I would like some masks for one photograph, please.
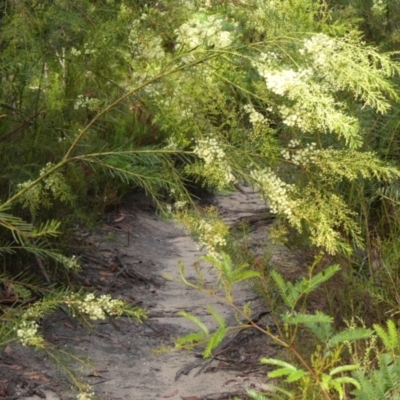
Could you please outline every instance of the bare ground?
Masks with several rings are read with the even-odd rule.
[[[232,398],[246,399],[246,388],[266,389],[266,369],[259,364],[259,358],[273,356],[277,350],[266,337],[254,330],[247,329],[228,337],[207,361],[200,357],[201,350],[157,353],[153,350],[174,346],[175,339],[197,329],[192,323],[177,315],[178,311],[185,310],[200,317],[211,330],[217,326],[205,307],[210,304],[230,322],[235,323],[233,311],[212,297],[208,297],[182,284],[163,279],[164,273],[179,280],[178,260],[185,264],[187,280],[196,281],[196,274],[193,266],[202,254],[188,234],[174,223],[158,217],[145,200],[132,196],[118,211],[107,216],[102,228],[95,233],[81,234],[81,241],[88,248],[82,257],[84,268],[77,281],[89,290],[95,290],[100,293],[110,293],[115,297],[124,299],[147,310],[149,318],[140,324],[125,318],[97,323],[92,331],[88,332],[61,311],[41,323],[45,338],[59,348],[91,363],[82,368],[62,357],[64,363],[71,366],[85,382],[91,384],[100,400],[123,399],[139,400],[150,399],[222,400]],[[62,369],[43,354],[15,345],[6,347],[0,358],[0,398],[63,400],[76,398],[76,393],[68,382]],[[229,196],[220,196],[212,200],[223,218],[230,224],[248,220],[257,222],[251,233],[253,246],[262,251],[269,223],[258,217],[267,211],[264,204],[251,191],[246,194],[238,192]],[[263,316],[262,325],[272,324],[265,306],[249,287],[241,286],[235,293],[236,304],[241,305],[252,300],[254,315]],[[216,277],[205,268],[207,282],[216,282]]]

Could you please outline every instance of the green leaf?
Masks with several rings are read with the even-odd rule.
[[[220,327],[226,327],[226,322],[222,316],[210,305],[207,305],[207,308],[213,317],[217,322]]]
[[[364,328],[356,328],[354,329],[348,329],[340,332],[331,337],[327,344],[331,348],[341,343],[346,342],[351,342],[359,340],[363,340],[371,337],[373,332],[371,330]]]
[[[334,381],[342,385],[345,384],[350,384],[354,386],[358,389],[362,388],[361,387],[360,383],[355,379],[351,377],[346,377],[348,376],[344,377],[335,378]]]
[[[271,378],[275,378],[280,377],[286,375],[290,375],[299,371],[295,371],[291,368],[281,368],[277,369],[268,373],[268,377]]]
[[[228,329],[224,326],[222,326],[212,335],[207,344],[206,348],[203,353],[204,357],[208,357],[211,356],[213,350],[218,346],[225,336]]]
[[[242,281],[260,277],[260,274],[256,271],[240,271],[240,273],[235,271],[234,273],[233,282],[234,284],[238,283]]]
[[[320,285],[328,280],[332,277],[339,271],[340,271],[340,266],[338,265],[333,265],[328,267],[328,268],[312,277],[309,281],[308,279],[306,286],[302,291],[307,294],[310,293],[320,286]]]
[[[179,311],[177,314],[189,320],[199,327],[202,332],[206,335],[210,334],[209,333],[209,331],[205,324],[195,316],[194,315],[184,311]]]
[[[177,339],[175,343],[176,343],[176,346],[180,346],[187,343],[192,343],[199,342],[203,340],[209,336],[206,335],[202,332],[197,332],[195,333],[191,333],[183,337]]]
[[[286,315],[282,316],[283,321],[289,324],[332,324],[333,320],[333,318],[322,313],[323,312],[319,312],[315,314],[304,314],[290,315]]]
[[[294,372],[287,377],[286,381],[289,382],[294,382],[299,380],[305,376],[310,374],[309,373],[309,372],[302,370],[296,370],[298,371]]]
[[[253,390],[248,390],[247,393],[250,397],[256,400],[261,400],[268,399],[272,398],[280,400],[281,396],[278,394],[273,393],[276,392],[282,393],[288,397],[290,399],[294,399],[295,397],[295,393],[287,390],[287,389],[274,385],[269,385],[267,386],[271,389],[271,393],[272,394],[268,393],[268,398],[263,396],[261,397],[255,397],[257,396],[261,396],[261,395]]]
[[[266,364],[278,366],[285,368],[288,368],[294,371],[298,369],[297,368],[291,364],[281,360],[268,358],[261,358],[260,361],[261,364]]]
[[[291,298],[288,294],[289,290],[288,289],[289,287],[280,274],[274,270],[271,272],[271,276],[275,282],[278,288],[279,292],[280,295],[285,303],[289,308],[293,308],[294,307],[297,300],[297,298],[295,299]]]
[[[330,371],[329,375],[333,376],[334,375],[338,373],[356,370],[360,368],[359,365],[343,365],[345,366],[340,366],[336,367]]]
[[[396,349],[400,349],[399,344],[398,331],[396,326],[393,320],[388,320],[386,324],[387,324],[387,331],[384,330],[380,325],[376,324],[372,325],[375,331],[384,344],[386,348],[392,350]]]

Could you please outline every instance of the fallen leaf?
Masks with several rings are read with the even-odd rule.
[[[93,371],[91,372],[86,376],[91,377],[102,377],[97,371]]]
[[[123,221],[125,219],[125,215],[123,215],[113,221],[115,222],[116,223]]]
[[[98,272],[100,276],[105,277],[109,277],[113,275],[111,272],[105,271],[100,271]]]
[[[25,372],[23,375],[27,378],[32,380],[46,382],[50,382],[50,379],[44,375],[43,375],[36,371],[31,371],[29,372]]]
[[[14,365],[9,365],[9,368],[13,370],[19,371],[23,369],[24,369],[24,367],[20,365],[12,364]]]
[[[5,297],[8,299],[10,299],[12,295],[12,290],[11,286],[7,286],[5,293]]]
[[[73,330],[75,329],[73,325],[68,322],[63,322],[63,325],[68,328],[72,330]]]
[[[9,345],[7,345],[4,350],[4,354],[8,357],[10,357],[12,355],[13,351],[12,347]]]
[[[202,400],[202,399],[196,396],[192,396],[186,397],[181,396],[181,399],[184,400]]]
[[[226,386],[230,383],[236,382],[238,381],[234,379],[230,379],[226,381],[223,385],[224,386]]]
[[[169,398],[174,396],[179,392],[177,388],[176,390],[168,394],[166,394],[162,397],[165,398]]]

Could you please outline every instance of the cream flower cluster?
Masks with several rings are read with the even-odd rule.
[[[279,59],[278,54],[272,51],[267,51],[269,52],[264,52],[260,53],[259,58],[260,61],[267,64],[276,64],[278,61]]]
[[[81,94],[80,96],[79,94],[74,104],[74,109],[77,110],[84,108],[92,111],[96,111],[99,110],[101,104],[101,100],[96,98],[90,97],[85,96]]]
[[[374,15],[379,16],[384,16],[388,11],[387,9],[388,5],[386,1],[382,0],[373,0],[373,4],[371,8],[371,12],[372,11]]]
[[[208,165],[219,161],[223,161],[225,157],[225,153],[218,143],[215,138],[209,137],[211,138],[197,140],[197,144],[193,150],[196,155],[203,160],[206,165]]]
[[[98,51],[87,43],[86,44],[85,42],[83,51],[79,50],[74,47],[71,48],[71,55],[77,57],[83,54],[87,55],[94,54]]]
[[[223,48],[231,45],[234,39],[234,37],[232,33],[224,29],[223,25],[225,21],[216,15],[208,15],[205,19],[193,18],[186,23],[180,26],[175,32],[177,36],[177,47],[180,48],[186,47],[191,48],[195,48],[202,45],[210,46],[214,46],[218,48]]]
[[[47,207],[48,203],[46,197],[42,195],[42,186],[39,184],[30,188],[21,198],[21,202],[23,207],[30,209],[33,214],[41,206]],[[27,180],[27,181],[16,184],[18,190],[22,191],[28,187],[32,184],[32,180]]]
[[[38,335],[38,324],[34,321],[29,321],[23,320],[17,330],[17,336],[21,342],[23,346],[32,346],[38,348],[43,347],[44,339]]]
[[[122,300],[112,299],[110,295],[102,295],[97,299],[94,294],[87,294],[83,300],[79,299],[78,297],[73,295],[66,299],[67,306],[71,307],[75,307],[82,313],[86,314],[90,319],[95,320],[104,319],[108,316],[121,316],[126,308],[126,304]]]
[[[324,132],[335,132],[339,137],[343,137],[352,146],[358,137],[359,127],[357,119],[351,116],[345,114],[340,106],[332,95],[332,91],[328,77],[321,83],[317,75],[314,74],[312,69],[308,68],[297,72],[292,70],[275,70],[266,65],[257,65],[260,75],[264,77],[267,88],[277,95],[281,96],[285,96],[288,102],[276,108],[280,115],[284,124],[290,127],[296,127],[305,132],[316,130]]]
[[[310,38],[305,40],[303,44],[303,48],[299,50],[299,53],[303,55],[307,55],[306,54],[312,58],[312,64],[313,68],[325,68],[329,66],[330,62],[334,56],[335,51],[337,47],[337,44],[335,40],[324,34],[320,33],[315,35]]]
[[[77,400],[91,400],[95,399],[95,394],[92,388],[88,386],[84,388],[85,390],[80,392],[77,396]]]
[[[274,61],[275,58],[264,55],[254,65],[265,82],[266,88],[276,95],[286,98],[287,102],[276,107],[275,110],[280,114],[282,121],[286,126],[299,128],[303,132],[318,130],[324,132],[333,132],[347,141],[352,146],[356,145],[359,132],[359,128],[357,120],[344,112],[344,108],[335,99],[333,93],[340,89],[337,74],[331,72],[337,63],[338,55],[344,44],[324,34],[317,34],[305,40],[299,51],[307,63],[307,67],[298,70],[282,67],[280,61]]]
[[[214,223],[213,224],[204,220],[200,220],[197,229],[199,235],[198,239],[201,245],[205,247],[208,251],[208,253],[213,255],[217,254],[220,248],[226,245],[226,241],[224,235],[220,231],[220,227]]]
[[[243,106],[244,111],[249,114],[249,118],[250,122],[253,126],[260,125],[268,125],[269,123],[268,121],[261,113],[257,112],[251,104],[250,104]]]
[[[30,188],[21,198],[21,202],[23,206],[30,209],[33,214],[41,207],[49,207],[51,204],[49,193],[50,191],[54,197],[57,198],[63,202],[68,202],[72,201],[72,195],[70,187],[66,182],[62,174],[58,172],[54,172],[41,182]],[[40,170],[39,175],[42,176],[55,166],[49,162]],[[18,190],[24,190],[32,184],[32,179],[18,184],[17,185]]]
[[[296,86],[300,86],[304,85],[304,78],[310,75],[310,71],[308,70],[295,71],[292,69],[280,70],[274,70],[259,68],[260,75],[265,79],[266,84],[267,88],[276,94],[282,96],[293,90]]]
[[[70,271],[78,272],[81,270],[81,266],[78,261],[78,258],[74,255],[70,257],[62,256],[61,254],[60,260],[66,268],[72,270]]]
[[[309,113],[306,107],[300,103],[300,104],[296,103],[291,107],[284,105],[278,107],[282,119],[282,123],[290,127],[297,127],[301,129],[301,130],[305,132],[312,129],[312,124],[309,120]]]
[[[260,171],[252,171],[251,174],[252,178],[256,181],[256,184],[261,193],[267,200],[272,213],[283,214],[290,219],[293,215],[293,210],[296,206],[297,202],[291,199],[290,195],[294,188],[294,186],[286,183],[281,180],[271,169],[268,168]]]
[[[144,21],[145,19],[144,14],[140,20],[136,20],[132,23],[130,32],[128,38],[131,50],[132,55],[137,59],[139,58],[148,61],[153,60],[159,60],[164,59],[166,55],[163,46],[163,42],[161,37],[152,34],[142,34],[147,32],[141,25],[141,20]]]
[[[217,187],[221,188],[236,181],[231,168],[226,159],[225,151],[220,146],[215,138],[210,137],[206,139],[201,139],[197,141],[193,151],[200,159],[202,159],[205,165],[205,169],[212,175],[217,184]]]
[[[196,213],[191,212],[187,209],[176,213],[177,220],[190,231],[193,236],[198,243],[200,248],[205,248],[209,254],[217,256],[217,255],[227,243],[226,239],[229,233],[229,227],[224,221],[219,218],[217,210],[213,207],[209,207],[204,210],[203,216],[201,217]]]
[[[291,161],[293,164],[300,165],[304,166],[317,161],[320,150],[316,148],[316,143],[312,142],[313,143],[307,143],[305,148],[294,150],[296,151],[289,152],[289,150],[285,149],[281,151],[281,154],[285,160]],[[291,141],[288,146],[289,148],[298,146],[301,142],[297,141]]]

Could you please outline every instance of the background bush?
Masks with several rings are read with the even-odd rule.
[[[399,207],[398,81],[399,5],[393,0],[315,2],[311,0],[269,1],[182,1],[144,2],[132,0],[106,1],[40,0],[36,2],[7,0],[0,2],[0,77],[0,137],[1,161],[0,250],[4,260],[0,284],[21,296],[29,296],[23,289],[36,279],[35,290],[63,281],[77,266],[67,239],[69,229],[75,224],[87,224],[133,189],[145,189],[162,211],[166,199],[177,207],[191,202],[188,181],[218,191],[246,183],[256,187],[277,216],[275,229],[290,233],[285,240],[314,254],[322,252],[325,263],[338,262],[342,265],[341,278],[352,295],[351,301],[332,289],[328,304],[341,304],[335,322],[356,317],[377,323],[398,314]],[[207,248],[217,254],[227,242],[211,240]],[[366,297],[372,299],[372,314],[366,315],[362,305]]]

